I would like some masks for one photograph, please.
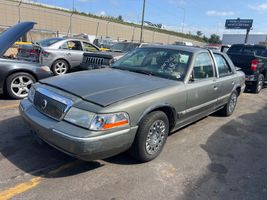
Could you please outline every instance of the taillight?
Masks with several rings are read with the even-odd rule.
[[[251,65],[251,69],[252,71],[256,71],[257,69],[258,60],[257,59],[253,59],[255,60],[252,60]]]
[[[32,49],[31,48],[30,53],[32,53],[36,54],[38,52],[36,50]]]
[[[42,51],[42,55],[46,57],[50,56],[49,55],[49,52],[45,51]]]

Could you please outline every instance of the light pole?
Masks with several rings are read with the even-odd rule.
[[[182,29],[182,33],[184,33],[184,29],[185,19],[185,15],[186,11],[185,13],[185,8],[181,8],[183,7],[180,8],[183,10],[183,16]]]
[[[146,0],[143,0],[143,4],[142,19],[141,29],[140,38],[140,42],[144,41],[143,40],[143,34],[144,24],[144,20],[145,8]]]

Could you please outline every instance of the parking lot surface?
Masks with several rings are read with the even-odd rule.
[[[184,200],[199,199],[247,199],[256,200],[267,199],[267,88],[258,95],[245,93],[240,96],[237,107],[233,115],[227,118],[214,115],[205,118],[170,135],[163,151],[158,158],[150,162],[142,164],[136,162],[125,153],[108,159],[91,162],[85,162],[70,157],[45,144],[39,144],[30,133],[29,129],[19,116],[18,109],[19,101],[0,96],[0,200],[7,199],[104,199],[112,200],[129,199],[180,199]]]

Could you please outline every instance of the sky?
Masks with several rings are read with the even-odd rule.
[[[208,36],[214,33],[220,35],[220,36],[225,33],[245,33],[245,30],[225,30],[224,26],[226,19],[234,19],[238,18],[245,19],[253,19],[253,29],[250,34],[267,34],[267,0],[196,0],[146,0],[145,20],[150,22],[164,25],[169,29],[181,32],[195,34],[198,30],[202,32],[207,36]],[[142,10],[143,0],[74,0],[74,6],[76,10],[88,13],[117,17],[121,15],[125,21],[140,23]],[[33,1],[50,5],[71,9],[73,5],[73,0],[33,0]]]

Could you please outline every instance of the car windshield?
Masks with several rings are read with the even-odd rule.
[[[130,71],[143,74],[161,77],[164,78],[176,80],[184,80],[185,75],[186,75],[191,58],[192,53],[178,50],[171,49],[155,48],[139,48],[129,53],[114,63],[112,67],[117,69]]]
[[[137,43],[115,43],[110,49],[110,51],[115,52],[128,52],[134,49],[140,45]]]
[[[45,39],[37,42],[36,43],[42,47],[48,47],[57,42],[63,40],[63,38],[47,38],[49,39]]]

